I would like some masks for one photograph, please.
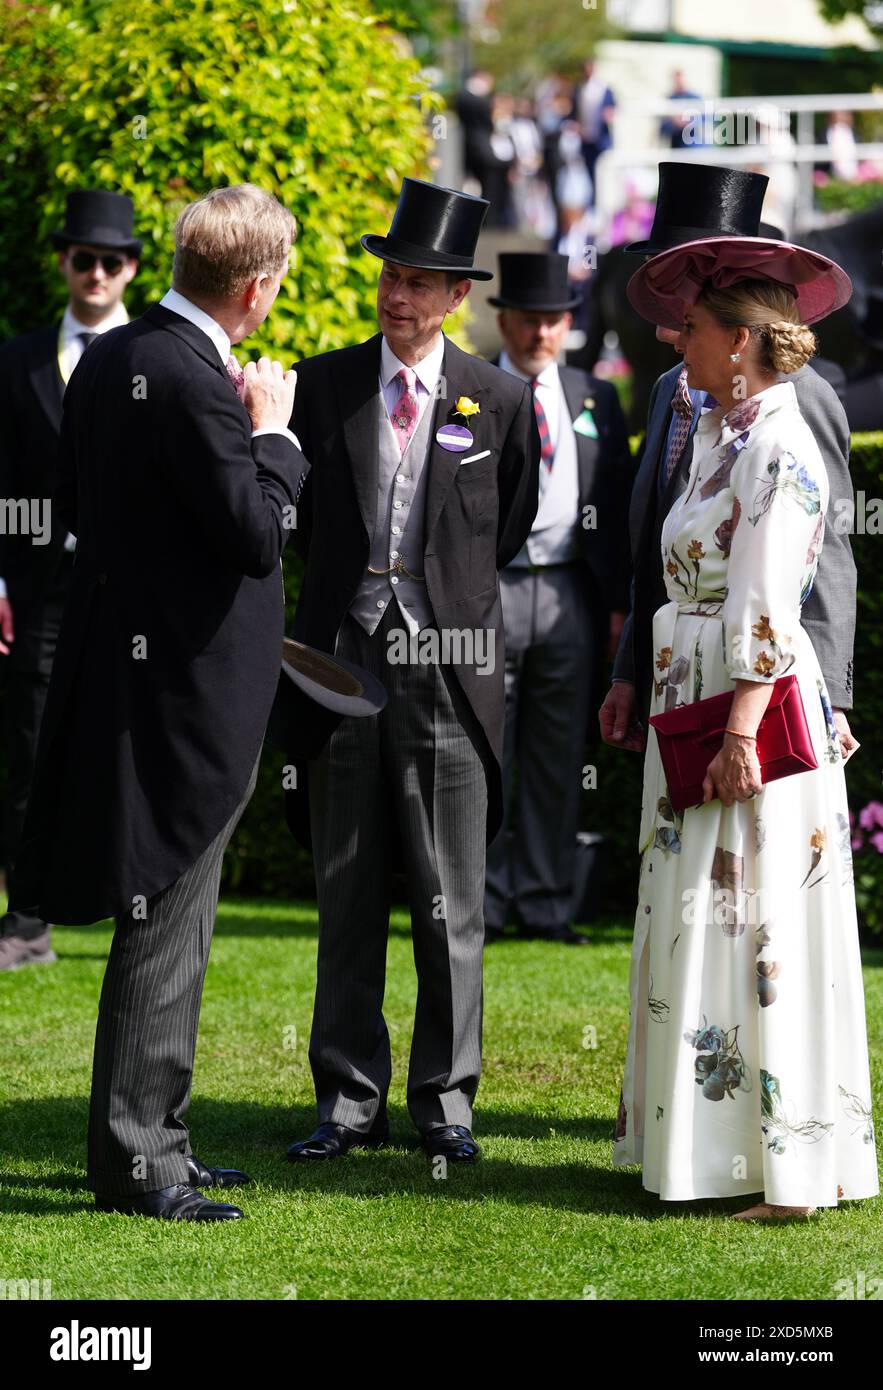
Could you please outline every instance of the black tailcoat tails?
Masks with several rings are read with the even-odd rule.
[[[42,725],[35,777],[16,874],[15,907],[38,906],[42,918],[61,923],[88,922],[130,911],[138,896],[149,898],[175,881],[215,839],[242,800],[259,752],[280,669],[283,614],[281,554],[289,532],[285,509],[295,503],[309,464],[288,438],[274,433],[252,438],[251,423],[208,336],[183,318],[155,304],[141,319],[102,335],[80,361],[65,391],[57,503],[62,521],[78,538],[76,562]]]
[[[492,839],[502,818],[501,766],[504,719],[504,642],[498,571],[515,556],[529,533],[538,505],[539,436],[528,386],[489,363],[465,353],[446,338],[441,372],[445,395],[436,401],[427,461],[424,572],[436,628],[494,632],[494,673],[481,675],[476,665],[462,663],[452,667],[475,719],[469,733],[482,759],[488,782],[487,838]],[[363,343],[298,363],[298,384],[292,425],[312,466],[298,511],[295,543],[306,563],[295,623],[296,638],[333,653],[337,633],[359,587],[369,558],[377,495],[378,446],[376,400],[379,390],[381,334]],[[461,456],[440,446],[435,432],[448,421],[464,422],[454,411],[461,395],[473,399],[481,409],[467,420],[475,442],[467,454],[489,452],[487,457],[462,465]],[[307,769],[301,762],[296,790],[286,793],[286,813],[292,832],[309,845]],[[318,753],[335,718],[304,701],[303,743]]]

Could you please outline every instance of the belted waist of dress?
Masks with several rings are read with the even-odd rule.
[[[676,608],[679,614],[694,614],[705,617],[722,617],[724,604],[724,599],[718,599],[692,600],[684,599],[682,600],[670,600],[657,611],[661,612],[663,608],[670,607]]]

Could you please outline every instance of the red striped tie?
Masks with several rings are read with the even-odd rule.
[[[541,445],[541,459],[548,469],[551,469],[554,455],[554,448],[547,418],[537,393],[538,378],[532,378],[529,384],[532,392],[534,409],[537,421]]]
[[[679,460],[690,433],[693,416],[693,408],[687,385],[687,369],[682,367],[671,404],[677,417],[671,436],[670,445],[666,459],[663,481],[663,488],[665,488]]]

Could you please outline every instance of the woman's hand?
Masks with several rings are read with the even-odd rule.
[[[717,796],[723,805],[728,807],[737,802],[744,802],[763,789],[760,766],[757,756],[755,741],[727,733],[721,749],[709,765],[703,784],[703,803],[708,802]]]
[[[842,756],[844,763],[861,746],[855,738],[851,731],[846,714],[842,709],[836,708],[833,711],[834,724],[837,731]]]

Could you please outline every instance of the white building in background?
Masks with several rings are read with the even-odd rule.
[[[764,215],[789,232],[811,201],[811,165],[793,160],[795,123],[774,108],[764,107],[764,95],[773,95],[764,73],[765,59],[811,61],[816,55],[829,61],[832,50],[847,46],[875,52],[879,42],[858,15],[830,25],[822,16],[816,0],[716,0],[603,0],[609,21],[633,37],[602,41],[597,47],[598,67],[618,98],[613,154],[603,157],[598,167],[597,203],[603,219],[621,204],[624,179],[637,184],[659,159],[671,154],[660,136],[660,109],[652,107],[670,97],[675,70],[683,73],[686,88],[698,95],[691,145],[697,160],[716,136],[719,145],[740,147],[746,156],[753,146],[768,146],[756,163],[734,158],[740,167],[758,167],[771,176]],[[710,104],[731,90],[727,81],[728,61],[734,57],[757,58],[757,107],[751,113],[726,117]],[[812,112],[805,112],[800,132],[803,142],[811,143]],[[731,123],[729,136],[723,131],[726,120]]]
[[[826,53],[833,47],[852,46],[871,50],[877,47],[877,40],[860,17],[853,15],[833,25],[823,18],[816,0],[740,0],[736,3],[727,3],[723,0],[637,0],[606,0],[605,11],[612,24],[630,33],[679,35],[693,40],[728,41],[741,45],[766,44],[815,48]]]

